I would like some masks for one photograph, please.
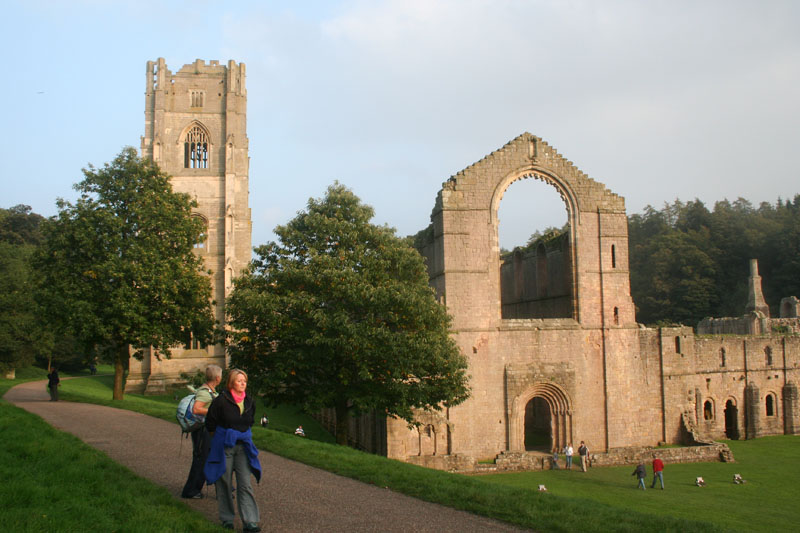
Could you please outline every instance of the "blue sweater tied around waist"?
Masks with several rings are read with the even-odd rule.
[[[213,484],[226,472],[225,449],[234,447],[237,442],[241,442],[246,453],[250,468],[257,481],[260,482],[261,474],[261,466],[258,457],[258,451],[253,442],[251,430],[248,428],[246,432],[242,432],[232,429],[223,428],[218,426],[215,431],[211,444],[210,451],[204,469],[204,474],[208,484]]]

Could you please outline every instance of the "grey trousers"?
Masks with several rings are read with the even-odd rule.
[[[243,524],[259,524],[259,513],[251,483],[251,472],[246,453],[243,446],[237,443],[234,447],[225,449],[226,472],[216,483],[216,492],[218,504],[219,515],[221,522],[233,522],[235,516],[232,486],[232,472],[236,471],[236,489],[239,514]]]

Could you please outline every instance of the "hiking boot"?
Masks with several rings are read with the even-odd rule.
[[[244,525],[243,532],[250,533],[257,533],[261,531],[261,529],[257,523],[249,523]]]
[[[233,522],[229,522],[225,521],[227,522],[222,522],[222,526],[224,529],[228,529],[232,530],[234,529],[234,525]]]

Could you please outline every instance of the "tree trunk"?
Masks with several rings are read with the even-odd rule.
[[[125,363],[130,356],[128,345],[124,345],[117,349],[115,356],[115,367],[113,393],[112,400],[123,400],[124,390],[124,377]]]
[[[348,414],[347,400],[337,400],[335,408],[336,418],[336,443],[347,447],[348,443],[349,412]]]

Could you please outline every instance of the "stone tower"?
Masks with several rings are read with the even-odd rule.
[[[225,67],[217,61],[206,62],[199,59],[173,74],[167,67],[163,58],[147,62],[145,101],[145,133],[141,141],[141,155],[157,163],[163,171],[172,176],[172,184],[175,191],[188,193],[199,202],[194,214],[206,224],[205,240],[196,245],[196,252],[203,258],[206,268],[210,270],[216,319],[223,324],[225,300],[232,287],[232,280],[247,264],[251,257],[251,221],[249,203],[249,161],[246,128],[246,110],[245,65],[231,60]],[[192,373],[204,368],[209,362],[225,366],[225,353],[223,345],[203,346],[188,335],[183,346],[173,350],[172,359],[160,359],[148,353],[142,362],[132,360],[126,390],[158,392],[179,379],[182,372]]]

